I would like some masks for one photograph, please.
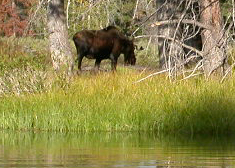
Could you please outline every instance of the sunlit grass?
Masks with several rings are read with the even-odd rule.
[[[170,133],[176,134],[180,133],[187,134],[225,134],[234,132],[235,124],[234,79],[222,84],[218,81],[206,81],[202,79],[193,79],[186,81],[172,83],[163,76],[158,76],[136,84],[134,82],[146,75],[135,72],[124,68],[115,74],[107,72],[94,75],[83,75],[76,77],[72,83],[65,89],[61,89],[57,87],[46,93],[41,94],[6,97],[0,101],[0,126],[2,129],[25,130],[35,130],[58,131],[66,132],[73,131],[89,132],[98,131],[153,131],[157,133]]]
[[[121,58],[116,73],[110,72],[110,61],[102,61],[100,74],[92,71],[86,71],[84,67],[94,65],[94,61],[84,60],[82,74],[73,78],[69,78],[63,74],[57,75],[52,71],[48,51],[41,48],[37,45],[46,46],[46,41],[30,39],[0,39],[0,54],[2,58],[0,61],[0,128],[14,130],[35,130],[69,132],[119,131],[151,131],[155,133],[180,134],[225,134],[234,133],[235,129],[235,106],[234,85],[235,81],[233,76],[222,84],[218,79],[205,80],[201,77],[197,77],[182,81],[169,81],[165,75],[154,76],[138,83],[134,83],[152,72],[147,70],[143,71],[139,68],[123,67]],[[139,59],[136,66],[142,66],[146,64]]]

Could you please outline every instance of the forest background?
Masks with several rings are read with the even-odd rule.
[[[221,8],[215,7],[208,10],[215,10],[214,16],[204,16],[197,14],[198,10],[197,1],[183,1],[177,6],[174,1],[167,3],[167,1],[139,0],[135,1],[131,0],[121,1],[122,0],[98,1],[83,1],[70,0],[63,1],[66,18],[66,25],[68,29],[68,34],[70,39],[77,31],[84,29],[101,29],[110,25],[115,25],[126,35],[135,39],[135,43],[146,50],[140,51],[136,54],[142,53],[138,59],[141,63],[150,64],[168,69],[175,72],[185,67],[186,63],[192,60],[192,52],[196,52],[198,58],[205,57],[204,66],[204,71],[208,75],[217,68],[207,64],[217,64],[212,60],[210,55],[214,55],[218,62],[219,59],[224,60],[223,57],[227,58],[227,43],[231,44],[234,39],[223,37],[224,43],[222,47],[226,46],[226,51],[218,47],[216,52],[226,56],[220,57],[214,54],[206,54],[206,50],[210,51],[210,48],[205,45],[212,45],[214,37],[212,40],[205,36],[199,37],[202,32],[201,28],[212,26],[219,32],[224,32],[225,36],[233,36],[234,30],[234,24],[229,24],[234,22],[234,5],[233,1],[220,1]],[[3,0],[0,10],[0,33],[2,37],[15,37],[30,36],[39,39],[47,39],[50,34],[47,26],[49,9],[48,6],[49,1]],[[204,43],[204,55],[200,51],[202,47],[202,42],[201,38],[207,38],[208,44]],[[179,29],[179,24],[171,25],[170,21],[175,21],[174,18],[178,18],[182,25]],[[166,28],[166,26],[162,26],[158,29],[157,21],[162,21],[171,28]],[[210,36],[220,36],[215,30]],[[198,23],[201,18],[206,17],[204,23]],[[217,16],[217,23],[210,23]],[[163,46],[163,42],[174,47]],[[188,23],[184,24],[184,19],[189,19]],[[179,54],[172,54],[171,49],[178,53]],[[173,43],[184,43],[179,45]],[[218,4],[216,0],[213,4]],[[175,69],[170,67],[175,65]],[[167,52],[164,55],[162,51]],[[184,62],[179,64],[175,62]],[[164,42],[161,38],[165,38]],[[171,61],[171,64],[166,63]],[[191,18],[191,24],[189,22]],[[142,42],[143,44],[138,44]],[[186,49],[191,52],[186,51]]]

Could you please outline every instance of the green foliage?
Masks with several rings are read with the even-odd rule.
[[[158,50],[156,45],[150,40],[152,40],[151,38],[147,40],[146,39],[136,40],[134,41],[136,46],[138,46],[138,50],[135,51],[136,56],[137,60],[137,64],[141,66],[144,66],[150,68],[157,68],[159,60],[157,56],[158,54]],[[143,49],[144,50],[140,50],[141,46]]]
[[[117,0],[112,0],[110,1],[103,1],[97,2],[92,4],[87,1],[81,2],[72,2],[69,7],[69,24],[68,22],[69,28],[69,33],[71,37],[75,32],[76,32],[82,29],[98,29],[103,28],[109,25],[115,25],[122,28],[122,29],[125,33],[129,33],[131,32],[127,32],[127,27],[130,26],[131,21],[133,13],[135,2],[136,1],[125,1],[125,2]]]
[[[232,11],[232,1],[230,0],[223,0],[221,3],[221,8],[223,16],[224,16],[228,17],[230,13],[231,15]]]
[[[43,40],[38,40],[31,38],[0,38],[0,53],[1,57],[0,64],[0,96],[15,94],[18,95],[24,93],[32,93],[44,91],[50,88],[48,83],[46,81],[51,65],[49,56],[49,52],[47,50],[47,42]]]
[[[82,29],[99,29],[105,27],[109,25],[116,25],[122,29],[125,34],[129,34],[133,32],[137,27],[136,22],[133,18],[134,8],[135,10],[136,0],[120,0],[98,1],[89,1],[71,0],[68,9],[68,19],[69,33],[70,37],[76,32]],[[1,29],[0,34],[3,35],[10,36],[15,33],[21,37],[26,29],[29,35],[33,35],[39,38],[45,38],[48,34],[46,29],[47,17],[47,2],[37,2],[34,0],[15,0],[15,9],[13,11],[12,2],[8,0],[1,2],[0,13],[0,27]],[[221,0],[222,11],[224,16],[228,16],[232,9],[232,5],[230,0]],[[140,10],[140,12],[145,12],[145,17],[155,11],[151,11],[153,7],[150,9],[151,0],[149,0],[139,2],[144,2],[145,6],[140,4],[139,8],[143,8],[145,11]],[[142,32],[141,28],[137,33],[141,34]],[[65,1],[66,6],[68,1]],[[148,8],[144,8],[148,6]]]
[[[27,67],[27,66],[31,66],[37,69],[44,69],[49,65],[49,61],[48,56],[49,58],[49,53],[47,49],[47,45],[49,45],[43,40],[39,40],[31,38],[1,38],[0,41],[0,54],[2,59],[0,61],[0,73],[17,68],[21,69]]]

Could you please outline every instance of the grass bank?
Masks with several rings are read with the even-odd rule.
[[[203,78],[198,77],[183,81],[170,82],[165,76],[156,76],[139,83],[133,84],[136,81],[148,75],[151,72],[141,72],[138,70],[127,68],[118,65],[118,69],[116,74],[108,72],[102,72],[96,75],[85,72],[71,80],[62,75],[57,77],[51,69],[51,63],[46,40],[27,38],[12,39],[10,38],[0,38],[0,45],[0,129],[21,130],[35,130],[70,132],[116,131],[152,131],[156,133],[185,134],[227,134],[235,132],[235,78],[231,78],[222,84],[216,80],[205,81]],[[150,62],[154,62],[154,58],[149,56],[153,53],[148,54],[145,50],[137,54],[137,66],[141,66],[146,65]],[[83,66],[89,65],[93,66],[94,62],[84,60]],[[146,57],[140,58],[145,55],[150,57]],[[146,63],[142,60],[149,60]],[[110,67],[109,63],[105,66]]]
[[[23,130],[35,130],[58,131],[68,132],[73,131],[89,132],[96,131],[153,131],[157,133],[186,134],[226,134],[235,132],[235,95],[234,78],[223,84],[216,81],[205,81],[202,79],[193,79],[174,83],[170,83],[164,76],[158,76],[137,84],[132,83],[146,75],[126,69],[122,68],[116,74],[108,73],[102,73],[95,75],[83,75],[78,77],[65,89],[55,88],[45,93],[27,94],[20,96],[9,96],[5,97],[0,100],[0,129]]]

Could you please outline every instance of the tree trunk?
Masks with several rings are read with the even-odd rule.
[[[74,63],[70,45],[68,39],[68,32],[66,24],[66,16],[64,10],[64,0],[50,0],[49,2],[48,23],[49,37],[50,49],[53,66],[53,67],[56,71],[63,70],[64,70],[65,67],[67,71],[68,69],[68,73],[71,74],[73,69]]]
[[[13,32],[12,36],[15,37],[16,35],[16,23],[15,25],[16,20],[14,20],[13,23]],[[16,5],[14,0],[12,0],[12,11],[14,11],[15,13],[16,9]]]
[[[220,4],[218,0],[200,0],[199,3],[200,3],[201,13],[201,22],[205,25],[207,25],[211,27],[211,29],[204,29],[201,34],[203,46],[202,51],[203,49],[204,57],[204,70],[206,77],[210,76],[210,74],[216,70],[220,70],[221,73],[226,60],[226,55],[224,47],[225,43],[223,36],[224,36],[223,31],[223,23],[220,8]]]
[[[171,40],[168,40],[163,38],[159,38],[158,41],[159,58],[159,62],[160,68],[163,68],[170,69],[177,64],[179,64],[181,60],[181,56],[183,55],[184,51],[182,46],[175,42]],[[156,7],[160,9],[157,14],[157,21],[163,21],[175,19],[178,19],[181,13],[180,9],[178,5],[180,1],[176,0],[170,1],[166,3],[166,0],[156,0]],[[162,25],[157,27],[157,34],[161,36],[169,37],[178,40],[180,37],[181,28],[175,24],[171,24],[167,25]]]

